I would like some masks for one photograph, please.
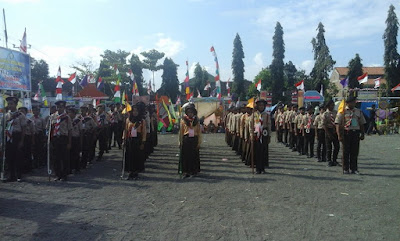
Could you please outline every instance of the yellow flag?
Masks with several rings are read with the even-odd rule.
[[[339,105],[338,109],[338,113],[339,113],[343,114],[345,110],[345,105],[346,107],[345,102],[344,98],[343,98]]]
[[[247,103],[246,107],[251,108],[252,108],[253,110],[255,101],[254,97],[248,100],[248,105]]]

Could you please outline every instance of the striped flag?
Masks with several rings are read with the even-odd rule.
[[[256,83],[255,84],[256,89],[259,91],[261,91],[261,85],[262,87],[261,80],[260,78],[259,81]]]
[[[27,42],[26,31],[26,27],[25,29],[22,40],[21,39],[20,48],[21,52],[27,53]]]
[[[368,80],[368,73],[367,72],[357,78],[357,81],[358,79],[359,84],[366,83]]]
[[[104,82],[102,81],[102,77],[99,77],[97,83],[97,89],[100,90],[104,88]]]
[[[61,70],[60,66],[57,73],[56,84],[57,82],[56,91],[56,100],[62,100],[62,87],[64,83],[64,82],[61,77]]]
[[[297,89],[298,90],[303,90],[304,92],[304,80],[303,80],[299,81],[299,82],[295,84],[295,86]]]
[[[75,84],[76,80],[76,72],[72,74],[71,74],[69,78],[68,77],[68,81],[72,83],[73,84]]]
[[[189,80],[189,74],[188,61],[186,61],[186,65],[187,69],[186,76],[184,81],[185,85],[185,93],[187,97],[187,100],[189,100],[190,96],[189,97],[190,93]]]
[[[220,80],[219,65],[217,55],[214,47],[212,45],[210,51],[211,51],[214,57],[214,60],[216,64],[216,74],[215,78],[216,84],[216,91],[218,99],[221,99],[221,85]]]

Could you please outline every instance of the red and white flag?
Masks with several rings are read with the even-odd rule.
[[[57,73],[57,75],[56,82],[60,82],[64,83],[64,82],[61,78],[61,70],[60,65]]]
[[[400,89],[400,84],[398,84],[398,85],[391,89],[392,92],[397,91],[399,91]]]
[[[259,91],[261,91],[261,79],[259,79],[259,80],[255,85],[256,89]]]
[[[298,90],[303,90],[304,92],[304,80],[303,80],[299,81],[299,82],[295,84],[295,86],[297,89]]]
[[[147,92],[150,96],[152,90],[151,81],[152,80],[149,80],[148,89],[147,88]]]
[[[368,80],[368,74],[367,72],[362,75],[358,77],[357,78],[357,79],[359,83],[359,84],[366,83]]]
[[[230,86],[229,85],[230,77],[227,81],[226,86],[228,97],[230,97]]]
[[[380,87],[380,85],[381,77],[377,78],[374,80],[375,84],[374,89],[375,87],[375,89]]]
[[[27,53],[27,42],[26,31],[26,27],[25,29],[22,40],[21,41],[20,46],[20,50],[25,53]]]
[[[76,72],[72,74],[71,74],[69,78],[68,77],[68,81],[69,81],[73,84],[75,84],[76,80]]]

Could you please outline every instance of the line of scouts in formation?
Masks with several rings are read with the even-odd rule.
[[[123,175],[128,171],[128,179],[136,179],[145,168],[144,163],[157,145],[157,118],[154,105],[146,106],[142,101],[132,106],[132,110],[123,114],[124,106],[120,104],[110,105],[110,109],[107,113],[103,104],[97,106],[97,110],[91,105],[83,105],[78,115],[75,106],[67,106],[65,101],[55,102],[56,108],[51,108],[50,116],[41,119],[40,110],[37,106],[32,108],[33,115],[31,119],[26,118],[27,108],[22,107],[17,110],[18,97],[7,97],[8,111],[6,115],[6,162],[8,181],[21,181],[22,173],[46,165],[45,151],[46,135],[49,143],[50,162],[47,167],[53,170],[56,176],[55,181],[66,180],[68,175],[74,172],[78,173],[95,159],[95,149],[98,141],[99,152],[96,160],[101,162],[104,152],[111,150],[112,136],[114,136],[114,148],[117,143],[120,150],[124,145]],[[248,105],[241,108],[230,108],[225,118],[225,139],[228,145],[239,154],[246,165],[256,168],[256,174],[265,173],[265,168],[269,168],[269,144],[271,140],[271,125],[274,124],[277,132],[277,140],[296,152],[309,158],[314,157],[314,139],[317,138],[317,154],[318,162],[328,162],[328,166],[340,165],[337,161],[341,141],[343,150],[342,161],[343,174],[359,173],[357,163],[360,140],[364,140],[364,128],[365,120],[361,110],[355,108],[356,98],[349,96],[344,113],[337,113],[334,102],[330,101],[319,107],[319,114],[315,116],[313,107],[300,108],[296,105],[288,105],[286,111],[281,104],[275,114],[273,124],[270,114],[266,108],[267,102],[261,98],[256,101],[256,106]],[[185,177],[196,176],[200,171],[200,156],[201,130],[196,108],[193,104],[188,103],[183,109],[185,114],[181,119],[179,137],[180,150],[179,171]]]
[[[50,115],[45,118],[40,117],[40,106],[33,106],[32,110],[33,114],[32,118],[26,118],[27,107],[20,107],[17,111],[18,97],[8,97],[5,130],[6,136],[5,166],[7,177],[6,181],[21,181],[22,175],[29,172],[33,169],[48,165],[49,174],[55,173],[55,181],[66,181],[68,174],[79,173],[95,160],[101,161],[104,153],[108,153],[112,146],[122,149],[124,144],[125,159],[124,161],[125,171],[129,172],[128,179],[136,178],[140,172],[144,171],[144,162],[153,151],[157,143],[157,118],[154,105],[146,106],[141,102],[133,106],[131,111],[123,114],[124,105],[118,103],[108,105],[110,111],[106,111],[105,105],[101,104],[94,108],[91,104],[81,106],[79,115],[76,106],[66,106],[66,101],[58,101],[50,110]],[[50,162],[47,163],[46,152],[50,155]],[[95,151],[98,145],[98,153],[97,158]]]
[[[265,173],[265,168],[269,166],[268,144],[270,143],[271,124],[274,124],[276,129],[277,141],[300,155],[304,155],[310,158],[314,158],[314,143],[317,138],[317,146],[316,156],[319,162],[328,162],[328,167],[341,165],[343,174],[359,174],[358,166],[359,141],[364,139],[364,125],[366,122],[361,110],[356,107],[356,98],[351,96],[346,99],[346,106],[343,113],[339,113],[334,109],[335,105],[332,100],[320,105],[318,115],[313,114],[315,109],[311,106],[298,108],[298,106],[289,104],[285,110],[284,105],[280,105],[274,115],[274,123],[272,123],[270,113],[266,111],[266,100],[256,100],[256,105],[254,110],[251,104],[238,108],[230,108],[225,118],[226,128],[226,142],[239,155],[241,155],[242,160],[247,166],[256,167],[256,174]],[[342,144],[342,160],[340,165],[337,160],[340,148],[340,141]]]

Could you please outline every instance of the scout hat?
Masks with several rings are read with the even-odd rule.
[[[55,103],[56,106],[61,106],[65,107],[66,105],[66,101],[60,100],[56,102]]]
[[[18,98],[14,96],[9,96],[11,97],[7,97],[6,100],[7,102],[11,102],[11,101],[17,104],[19,100]]]
[[[350,103],[356,101],[356,97],[352,96],[350,96],[346,99],[346,103]]]

